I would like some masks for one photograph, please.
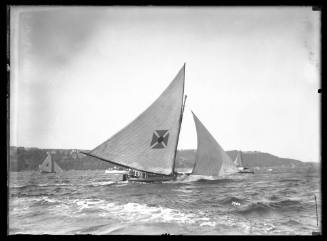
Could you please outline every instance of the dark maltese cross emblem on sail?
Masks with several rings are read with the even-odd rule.
[[[151,143],[150,145],[152,149],[161,149],[167,147],[168,142],[169,134],[168,130],[155,130],[153,134]]]

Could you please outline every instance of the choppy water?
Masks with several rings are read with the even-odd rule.
[[[9,207],[9,234],[162,234],[207,235],[248,235],[252,234],[275,235],[295,234],[300,235],[308,235],[317,230],[314,195],[317,195],[319,219],[321,218],[320,200],[320,177],[317,171],[289,169],[283,172],[263,172],[255,174],[238,174],[219,180],[204,180],[192,181],[188,180],[159,184],[142,184],[111,181],[103,170],[99,171],[67,171],[60,175],[52,174],[41,174],[37,172],[10,172]]]

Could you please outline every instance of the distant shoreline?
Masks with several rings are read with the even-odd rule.
[[[32,147],[18,147],[12,146],[10,149],[10,155],[9,170],[12,171],[38,170],[38,165],[41,164],[46,156],[46,152],[50,152],[53,158],[63,170],[102,170],[110,168],[114,166],[113,164],[104,162],[78,152],[81,151],[87,151],[89,150],[69,149],[44,149]],[[287,158],[281,158],[268,153],[266,153],[255,151],[247,151],[242,152],[243,164],[249,167],[284,167],[311,166],[319,165],[319,163],[309,162],[302,162],[298,160]],[[176,168],[190,168],[194,166],[196,152],[192,149],[185,150],[178,150],[176,160]],[[237,150],[225,151],[230,156],[232,160],[235,160],[237,154]]]

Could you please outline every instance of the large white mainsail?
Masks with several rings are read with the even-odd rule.
[[[184,65],[170,84],[157,100],[133,121],[124,128],[109,139],[88,153],[85,154],[107,161],[134,169],[158,174],[169,175],[173,173],[174,164],[179,133],[181,121],[181,115],[184,90],[185,68],[185,63]]]
[[[195,165],[192,172],[192,175],[217,176],[223,176],[227,174],[235,173],[238,171],[235,165],[228,155],[217,142],[215,139],[200,121],[192,111],[194,121],[196,126],[197,138],[197,145],[196,160]]]

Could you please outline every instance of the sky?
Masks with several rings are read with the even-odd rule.
[[[173,79],[181,67],[186,63],[185,92],[188,96],[178,145],[179,149],[196,149],[197,144],[195,127],[190,110],[192,110],[225,150],[260,151],[283,157],[305,161],[320,162],[320,97],[317,91],[320,86],[320,12],[313,11],[310,7],[78,7],[11,7],[10,145],[41,148],[84,149],[91,150],[106,140],[132,121],[158,97]]]

